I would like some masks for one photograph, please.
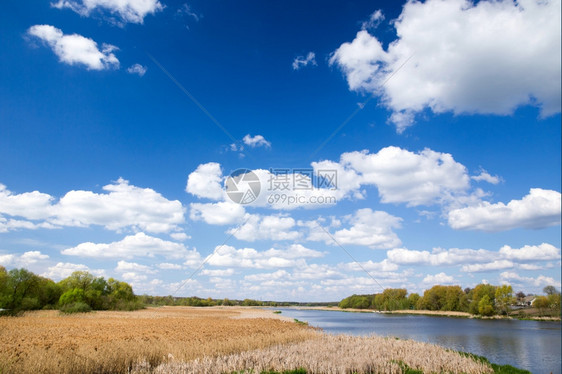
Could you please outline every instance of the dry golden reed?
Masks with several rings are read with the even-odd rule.
[[[149,371],[149,365],[138,365],[134,373],[199,374],[228,373],[245,370],[254,373],[265,371],[279,371],[303,368],[309,373],[335,374],[360,373],[403,373],[405,368],[404,364],[413,369],[420,370],[425,373],[462,373],[473,374],[494,372],[489,366],[432,344],[374,336],[368,337],[355,337],[343,335],[336,336],[324,334],[319,338],[291,344],[284,344],[262,349],[215,357],[204,357],[187,363],[177,362],[169,362]]]
[[[314,330],[291,322],[267,318],[235,318],[240,316],[257,317],[275,316],[270,311],[248,311],[241,308],[213,308],[163,307],[130,312],[100,312],[78,315],[61,315],[56,311],[42,311],[28,313],[22,317],[0,317],[0,373],[127,373],[137,362],[146,362],[153,367],[171,360],[189,361],[201,357],[225,355],[281,344],[303,341],[319,336]]]

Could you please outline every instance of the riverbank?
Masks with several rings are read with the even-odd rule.
[[[512,316],[501,316],[497,315],[493,316],[484,316],[474,315],[466,312],[448,311],[417,310],[404,310],[380,311],[365,309],[360,309],[348,308],[344,309],[337,307],[290,307],[288,308],[300,310],[315,310],[330,311],[354,313],[370,313],[393,314],[418,315],[458,318],[481,319],[499,319],[510,320],[515,319],[519,320],[540,321],[561,321],[561,317],[543,317],[526,315],[525,317],[520,317],[516,315]]]

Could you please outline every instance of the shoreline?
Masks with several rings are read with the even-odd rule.
[[[527,316],[523,318],[519,318],[515,316],[501,316],[497,315],[493,316],[485,316],[473,315],[467,312],[449,311],[414,310],[404,310],[384,311],[380,311],[368,309],[356,309],[350,308],[344,309],[337,307],[315,307],[298,306],[294,307],[281,307],[284,308],[302,310],[316,310],[351,313],[367,313],[390,314],[417,315],[437,317],[460,318],[490,320],[511,320],[532,321],[555,322],[561,322],[561,317],[539,317]]]

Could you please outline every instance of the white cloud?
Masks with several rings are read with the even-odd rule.
[[[293,69],[295,70],[299,70],[300,68],[308,66],[308,65],[317,66],[317,63],[315,59],[315,54],[314,52],[310,52],[305,56],[297,56],[294,60],[292,64]]]
[[[271,268],[285,268],[298,266],[300,268],[306,268],[305,258],[316,258],[324,256],[324,253],[309,249],[297,244],[293,244],[284,249],[277,249],[273,248],[265,251],[258,251],[253,248],[245,248],[237,249],[234,247],[226,245],[216,247],[214,254],[208,257],[208,264],[212,266],[252,268],[258,269]]]
[[[460,249],[454,248],[447,250],[439,248],[434,248],[432,252],[424,251],[409,250],[404,248],[398,248],[387,251],[387,257],[391,262],[401,265],[429,265],[434,266],[453,265],[477,263],[482,263],[492,261],[497,255],[493,252],[482,249],[477,250],[471,249]]]
[[[142,24],[145,17],[149,14],[153,14],[164,9],[164,6],[157,0],[59,0],[55,3],[51,3],[51,6],[60,9],[67,8],[83,16],[89,16],[96,10],[100,11],[104,10],[116,15],[124,22],[135,23]]]
[[[104,258],[122,258],[131,259],[137,257],[148,257],[163,256],[167,258],[172,258],[179,259],[187,257],[190,253],[183,244],[163,240],[159,238],[153,237],[140,232],[134,235],[127,236],[120,241],[108,243],[96,243],[88,242],[82,243],[75,247],[64,249],[61,253],[65,255],[70,255],[83,257]]]
[[[177,200],[168,200],[152,189],[133,186],[120,177],[116,183],[104,186],[103,190],[110,193],[99,194],[89,191],[71,191],[61,198],[56,207],[57,217],[51,221],[55,224],[69,226],[78,226],[83,227],[91,225],[100,225],[110,230],[118,231],[128,227],[153,233],[163,233],[178,229],[178,225],[184,222],[184,210],[182,204]]]
[[[244,208],[242,205],[228,201],[222,201],[224,202],[212,203],[190,203],[190,219],[197,221],[201,220],[212,225],[224,225],[233,224],[241,221],[244,217],[246,213]]]
[[[71,65],[79,64],[85,65],[88,70],[101,70],[119,68],[119,61],[113,53],[118,48],[109,44],[103,44],[100,51],[97,43],[91,39],[77,34],[66,35],[59,29],[49,25],[36,25],[28,28],[28,34],[38,38],[45,42],[53,51],[58,57],[61,62]]]
[[[538,229],[561,224],[561,196],[559,192],[551,190],[546,190],[538,188],[532,188],[529,193],[520,200],[512,200],[507,205],[501,202],[493,204],[488,202],[482,202],[477,206],[471,206],[450,211],[448,215],[448,221],[450,226],[455,229],[467,229],[487,231],[502,231],[517,228]]]
[[[514,267],[514,263],[510,261],[506,260],[496,260],[491,262],[483,264],[474,264],[466,265],[462,266],[461,271],[466,272],[481,272],[494,271],[506,269]]]
[[[234,235],[237,239],[252,242],[258,240],[273,240],[277,241],[286,240],[297,240],[301,235],[298,231],[292,230],[296,225],[296,221],[291,217],[284,215],[273,215],[267,216],[255,215],[251,215],[242,226],[228,230],[228,233]]]
[[[539,275],[539,276],[535,278],[531,277],[524,277],[514,272],[501,272],[500,277],[501,281],[507,283],[514,283],[519,285],[528,286],[541,287],[549,285],[560,287],[561,283],[562,282],[554,280],[552,277],[547,277],[543,275]]]
[[[270,148],[271,147],[271,143],[265,139],[262,135],[256,135],[252,137],[250,134],[248,134],[244,136],[243,141],[244,143],[252,148],[254,148],[262,146],[266,148]]]
[[[518,249],[511,248],[510,246],[506,245],[501,248],[499,252],[504,258],[516,261],[538,261],[559,260],[561,257],[560,249],[553,246],[553,245],[547,243],[543,243],[537,246],[527,245]]]
[[[175,240],[180,241],[185,241],[192,238],[188,235],[183,232],[174,232],[176,233],[171,233],[170,236],[171,237]]]
[[[144,76],[147,70],[147,67],[136,63],[128,68],[127,71],[128,73],[132,74],[136,74],[141,77]]]
[[[149,274],[153,274],[157,272],[154,270],[149,266],[144,265],[133,262],[127,262],[123,260],[119,261],[117,266],[114,271],[121,272],[139,272]]]
[[[434,275],[428,275],[424,278],[422,282],[429,285],[433,285],[437,284],[442,285],[455,283],[456,282],[453,276],[448,275],[442,272]]]
[[[104,276],[105,274],[104,270],[98,269],[91,269],[87,266],[83,264],[66,263],[60,262],[54,266],[48,267],[47,271],[40,275],[55,280],[59,280],[70,276],[73,272],[78,271],[87,271],[97,276]]]
[[[444,200],[455,194],[463,194],[469,187],[469,178],[465,167],[454,160],[450,154],[437,152],[429,149],[425,149],[417,154],[400,148],[391,146],[381,149],[378,153],[370,154],[366,151],[346,153],[341,155],[340,163],[347,169],[351,169],[360,175],[362,184],[372,184],[377,186],[382,203],[405,203],[409,206],[427,205]]]
[[[31,220],[42,219],[51,215],[52,213],[52,203],[54,199],[53,197],[47,194],[36,191],[19,194],[14,194],[10,191],[2,184],[0,184],[0,214],[26,218]]]
[[[50,228],[65,226],[87,227],[91,225],[100,225],[110,230],[119,231],[125,229],[142,230],[154,233],[162,233],[180,229],[177,225],[184,223],[184,210],[182,204],[177,200],[168,200],[152,189],[133,186],[120,177],[116,183],[102,187],[109,193],[99,194],[89,191],[77,190],[69,191],[57,203],[52,196],[35,191],[30,193],[14,194],[7,190],[4,186],[0,184],[0,215],[6,215],[23,217],[29,220],[44,220],[37,224],[30,222],[14,220],[7,220],[0,216],[0,231],[16,228],[35,228],[39,227]]]
[[[370,260],[365,262],[361,262],[359,263],[353,262],[341,265],[344,269],[358,272],[363,271],[372,272],[376,272],[375,275],[378,276],[382,272],[392,272],[398,270],[398,265],[393,263],[387,259],[382,260],[384,261],[378,262],[374,262]]]
[[[501,178],[497,176],[493,176],[489,174],[486,170],[481,170],[480,174],[476,176],[471,176],[471,179],[477,181],[477,182],[482,181],[484,181],[495,185],[501,182]]]
[[[221,182],[223,178],[220,164],[213,162],[199,165],[195,171],[189,174],[186,188],[186,192],[190,193],[200,198],[205,198],[213,200],[219,200],[223,199],[224,195],[223,187]]]
[[[203,269],[200,274],[205,276],[216,277],[225,277],[232,276],[234,273],[234,269],[214,269],[216,270]]]
[[[384,49],[381,41],[364,30],[359,31],[352,42],[344,43],[331,55],[330,63],[341,68],[347,80],[350,90],[366,92],[381,96],[385,105],[393,112],[391,118],[400,133],[413,123],[415,114],[429,108],[435,113],[452,112],[456,114],[471,113],[509,115],[519,106],[529,104],[539,106],[543,117],[559,112],[561,99],[561,66],[560,1],[510,0],[472,2],[467,0],[429,0],[424,2],[414,1],[407,2],[398,18],[393,24],[396,29],[397,38]]]
[[[12,254],[0,255],[0,264],[4,266],[21,267],[27,267],[41,261],[49,259],[49,256],[38,251],[27,251],[20,255],[16,254]]]
[[[385,18],[381,10],[379,9],[372,13],[367,21],[362,22],[361,29],[363,30],[374,29],[378,27],[379,25]]]
[[[180,270],[183,268],[182,266],[178,264],[168,263],[161,263],[157,265],[158,268],[164,270]]]
[[[391,215],[382,211],[374,211],[369,208],[358,209],[353,215],[345,216],[343,220],[349,223],[349,228],[345,228],[335,231],[332,235],[337,242],[342,245],[349,244],[367,246],[374,249],[383,249],[394,248],[402,244],[393,229],[400,228],[402,219]],[[326,234],[324,239],[327,244],[334,245],[333,239]]]

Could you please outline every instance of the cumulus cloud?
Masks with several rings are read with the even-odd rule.
[[[186,187],[186,192],[190,193],[200,198],[205,198],[213,200],[219,200],[223,199],[224,195],[222,184],[223,176],[220,164],[213,162],[199,165],[196,170],[189,174]]]
[[[149,274],[153,274],[157,272],[154,270],[149,266],[144,265],[133,262],[129,262],[121,260],[122,261],[119,261],[116,268],[115,267],[115,271],[120,272],[139,272]]]
[[[132,74],[136,74],[141,77],[144,76],[147,71],[147,67],[137,63],[128,68],[127,71],[128,73]]]
[[[351,169],[358,173],[362,184],[371,184],[377,186],[382,203],[405,203],[409,206],[427,205],[446,200],[456,194],[463,194],[469,187],[469,178],[465,167],[453,159],[452,155],[427,149],[417,153],[391,146],[381,149],[378,153],[358,152],[345,153],[341,155],[340,162],[346,169]]]
[[[560,249],[548,243],[543,243],[537,246],[526,245],[521,248],[516,249],[506,245],[501,248],[499,252],[502,257],[515,261],[537,261],[560,260],[561,256]]]
[[[468,0],[429,1],[408,1],[394,24],[397,36],[384,50],[382,42],[366,30],[359,31],[353,41],[344,43],[331,55],[330,64],[340,66],[351,90],[378,95],[392,112],[390,119],[396,126],[398,133],[413,124],[415,115],[428,108],[435,113],[451,112],[455,113],[508,115],[521,105],[534,105],[540,107],[543,117],[560,112],[561,92],[561,71],[560,1],[519,0],[481,1],[474,3]]]
[[[502,270],[514,267],[513,262],[506,260],[496,260],[491,262],[482,264],[475,264],[465,265],[461,267],[461,271],[466,272],[482,272]]]
[[[65,249],[60,252],[63,254],[83,257],[104,258],[122,258],[131,259],[137,257],[149,257],[162,256],[166,258],[173,258],[177,259],[186,258],[192,251],[187,250],[183,244],[163,240],[159,238],[153,237],[140,232],[134,235],[130,235],[119,241],[108,243],[96,243],[88,242],[82,243],[74,247]]]
[[[195,221],[202,221],[212,225],[224,225],[233,224],[241,221],[245,215],[245,210],[242,205],[228,201],[222,201],[224,202],[212,203],[190,203],[190,218]]]
[[[323,230],[330,231],[328,228],[324,229],[318,226],[322,223],[320,222],[314,225],[307,225],[311,231],[308,240],[322,240],[331,245],[336,245],[335,240],[338,244],[343,245],[349,244],[367,246],[374,249],[385,249],[394,248],[402,244],[393,229],[400,228],[402,219],[391,215],[383,211],[374,211],[369,208],[364,208],[356,211],[353,214],[343,217],[342,221],[349,227],[334,230],[334,232],[329,235]]]
[[[310,52],[305,56],[297,56],[293,61],[292,66],[294,70],[298,70],[309,65],[316,66],[317,66],[317,63],[315,59],[315,54],[314,52]]]
[[[98,225],[110,230],[119,231],[127,228],[135,230],[142,230],[153,233],[161,233],[181,230],[178,225],[184,223],[184,210],[182,204],[177,200],[172,201],[165,198],[160,194],[149,188],[140,188],[129,184],[127,180],[120,178],[115,183],[104,186],[103,190],[107,192],[99,194],[91,191],[75,190],[67,192],[58,202],[52,196],[36,191],[19,194],[14,194],[0,184],[0,231],[16,228],[35,228],[39,227],[50,228],[65,226],[87,227],[91,225]],[[21,217],[27,220],[43,220],[37,224],[27,221],[7,220],[2,215]]]
[[[226,245],[216,247],[214,254],[208,257],[208,264],[212,266],[252,268],[258,269],[269,268],[285,268],[298,266],[302,268],[306,266],[305,258],[316,258],[324,256],[324,253],[307,248],[301,245],[294,244],[282,249],[273,248],[265,251],[258,251],[253,248],[245,248],[237,249],[234,247]]]
[[[252,242],[258,240],[273,240],[277,241],[284,240],[295,240],[301,236],[300,232],[294,229],[296,226],[296,221],[291,217],[284,215],[272,215],[268,216],[254,215],[250,215],[242,226],[228,230],[228,233],[234,235],[237,239]]]
[[[433,266],[454,265],[478,262],[477,263],[487,262],[493,260],[495,256],[494,252],[482,249],[477,250],[471,249],[462,249],[454,248],[447,250],[440,248],[434,248],[432,252],[426,251],[409,250],[404,248],[395,248],[387,252],[387,258],[393,263],[404,265],[429,265]]]
[[[50,25],[36,25],[28,28],[28,35],[38,38],[48,45],[57,56],[61,62],[70,65],[83,65],[89,70],[98,70],[115,69],[119,68],[119,61],[113,52],[119,48],[109,44],[102,44],[101,51],[96,41],[77,34],[66,35],[59,29]]]
[[[47,271],[40,275],[55,280],[59,280],[70,276],[73,272],[78,271],[87,271],[97,276],[105,276],[104,270],[98,269],[91,269],[87,266],[83,264],[66,263],[62,262],[58,262],[55,266],[48,267]]]
[[[267,207],[280,210],[288,210],[300,208],[315,208],[335,206],[342,199],[364,199],[366,195],[365,186],[376,186],[383,203],[405,203],[409,206],[432,205],[437,203],[449,206],[477,202],[485,195],[480,189],[470,193],[470,179],[465,166],[455,161],[451,155],[427,149],[415,153],[398,147],[390,146],[373,153],[367,151],[343,153],[338,161],[325,160],[311,163],[311,168],[296,169],[286,171],[257,169],[251,170],[261,181],[260,192],[256,200],[246,205],[253,207]],[[224,178],[219,163],[200,164],[197,169],[189,175],[187,191],[199,197],[217,200],[228,199],[221,186]]]
[[[83,16],[89,16],[96,11],[106,11],[119,17],[121,23],[135,23],[142,24],[147,15],[155,13],[164,9],[164,6],[157,0],[59,0],[50,5],[59,9],[67,8]]]
[[[497,203],[482,202],[477,206],[472,206],[451,210],[448,215],[448,221],[450,226],[455,229],[463,229],[489,231],[503,231],[516,228],[539,229],[551,226],[560,225],[561,219],[561,194],[556,191],[537,188],[532,188],[529,193],[520,200],[511,200],[507,205],[501,202]]]
[[[437,284],[440,285],[451,284],[456,282],[453,276],[448,275],[443,272],[433,275],[428,275],[421,281],[424,283],[428,285],[433,285]]]
[[[548,243],[543,243],[537,246],[531,245],[526,245],[521,248],[516,249],[506,245],[501,247],[499,251],[493,251],[482,249],[462,249],[454,248],[448,249],[436,248],[431,251],[433,252],[412,250],[401,248],[397,248],[387,251],[387,257],[390,262],[399,265],[442,266],[448,266],[463,265],[460,271],[469,272],[474,272],[489,271],[505,269],[514,267],[515,263],[519,263],[537,261],[551,261],[560,259],[560,249]],[[524,264],[526,267],[530,264]]]
[[[506,272],[508,271],[500,273],[500,278],[502,282],[516,284],[520,286],[533,286],[538,288],[543,286],[552,285],[557,287],[561,287],[561,282],[556,280],[551,277],[540,275],[537,278],[520,276],[520,275],[514,272]]]
[[[28,251],[21,254],[12,254],[0,255],[0,264],[4,266],[21,267],[27,267],[41,261],[49,259],[49,256],[38,251]]]
[[[262,135],[256,135],[252,137],[250,134],[248,134],[244,136],[243,141],[244,143],[252,148],[261,147],[269,148],[271,147],[271,143],[265,139]]]

